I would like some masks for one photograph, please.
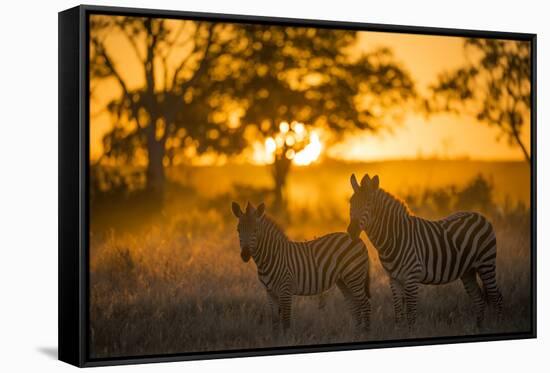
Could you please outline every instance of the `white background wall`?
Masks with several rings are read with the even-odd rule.
[[[57,342],[57,12],[79,4],[75,1],[12,1],[3,2],[0,24],[0,333],[0,370],[4,372],[70,370],[69,366],[56,360]],[[389,0],[375,1],[319,0],[310,2],[293,0],[260,1],[232,0],[168,1],[113,0],[89,2],[97,4],[198,11],[427,26],[434,26],[538,33],[538,145],[538,190],[539,243],[538,248],[538,327],[539,338],[535,340],[481,343],[299,355],[135,366],[112,368],[118,371],[228,371],[341,371],[351,370],[369,372],[406,370],[445,373],[483,370],[512,372],[549,369],[550,333],[548,320],[550,265],[546,251],[549,243],[548,223],[550,204],[544,190],[548,185],[548,173],[542,172],[549,160],[549,152],[545,146],[550,140],[548,125],[550,119],[544,103],[549,101],[550,74],[546,68],[550,65],[550,23],[544,1],[500,1],[460,0],[451,1]]]

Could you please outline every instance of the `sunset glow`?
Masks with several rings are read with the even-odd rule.
[[[299,166],[306,166],[316,161],[319,157],[323,148],[323,147],[318,134],[316,132],[312,132],[310,136],[309,143],[303,150],[297,153],[293,159],[293,163]]]
[[[444,114],[428,118],[418,114],[410,114],[401,124],[394,127],[391,132],[382,131],[378,133],[360,132],[337,143],[327,143],[323,146],[313,145],[293,155],[293,163],[297,165],[306,165],[319,158],[321,150],[330,158],[353,161],[368,161],[390,159],[414,159],[420,156],[450,159],[464,158],[484,160],[522,160],[521,151],[503,139],[498,128],[481,124],[473,117]],[[415,78],[419,91],[424,92],[441,71],[454,68],[464,63],[463,38],[438,36],[395,34],[372,32],[361,32],[354,53],[360,53],[382,47],[388,47],[393,51],[395,56]],[[110,129],[112,125],[110,114],[100,110],[112,99],[121,95],[114,80],[109,80],[96,87],[96,98],[91,101],[91,108],[94,115],[93,124],[90,128],[91,145],[91,159],[98,159],[103,151],[103,137]],[[288,141],[291,148],[295,142],[300,142],[306,134],[306,128],[302,122],[279,122],[279,130],[281,134],[293,133],[293,137],[288,137],[284,140],[281,136],[251,141],[247,161],[256,164],[268,164],[273,162],[274,145],[281,146],[281,141]],[[113,57],[124,67],[131,87],[143,84],[141,80],[142,74],[134,58],[131,45],[126,42],[123,36],[115,33],[107,38],[106,43],[113,51]],[[230,106],[228,125],[232,128],[236,128],[243,124],[238,119],[243,113],[242,108]],[[530,144],[529,125],[525,125],[520,135],[525,144]],[[465,133],[472,134],[464,137]]]
[[[523,335],[532,330],[532,225],[533,215],[531,140],[532,43],[492,38],[424,35],[249,23],[219,22],[92,14],[90,20],[89,77],[89,163],[88,167],[89,239],[89,351],[94,358],[182,353],[197,351],[247,351],[254,348],[327,345],[336,341],[375,341],[473,336],[477,330],[485,335]],[[396,308],[404,298],[392,285],[408,290],[406,307]],[[372,215],[372,224],[357,224],[363,210]],[[368,299],[372,296],[375,314],[371,328]],[[385,251],[400,254],[401,262],[385,258]],[[315,311],[336,291],[325,310]],[[395,239],[379,240],[380,231]],[[291,306],[293,297],[308,296]],[[439,289],[420,289],[425,285],[438,285]],[[410,268],[426,274],[421,279]],[[485,305],[491,306],[485,323]]]
[[[284,156],[288,159],[292,160],[292,163],[298,166],[306,166],[311,164],[319,159],[323,149],[323,145],[320,138],[318,131],[313,130],[308,133],[303,123],[297,122],[287,123],[289,122],[281,122],[279,126],[279,132],[273,137],[267,137],[264,142],[256,141],[253,145],[253,153],[252,158],[254,164],[270,164],[274,162],[277,152],[284,152]],[[303,142],[307,143],[299,150],[292,147]]]

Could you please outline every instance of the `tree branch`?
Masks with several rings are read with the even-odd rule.
[[[212,42],[213,36],[213,29],[215,25],[211,24],[208,29],[208,37],[206,46],[203,55],[203,57],[197,69],[193,75],[189,80],[182,84],[183,87],[188,87],[193,84],[196,79],[200,76],[205,69],[207,65],[208,55]],[[181,71],[185,66],[188,61],[192,55],[194,55],[197,49],[197,44],[195,44],[194,50],[184,59],[176,69],[173,76],[172,83],[172,88],[174,88],[177,83],[178,76]],[[199,28],[197,28],[197,33],[198,35]]]
[[[169,59],[168,58],[171,54],[173,50],[173,48],[180,37],[181,34],[185,28],[185,26],[186,22],[181,22],[180,26],[176,32],[175,36],[174,37],[171,41],[166,40],[167,50],[167,51],[163,56],[163,58]],[[191,35],[184,40],[180,43],[178,43],[178,46],[183,47],[192,39]]]
[[[129,42],[131,45],[138,59],[141,63],[144,63],[144,57],[141,56],[141,53],[135,39],[128,32],[123,21],[115,20],[115,23],[120,29],[126,37]]]
[[[133,118],[135,119],[140,129],[141,125],[137,114],[137,110],[134,104],[125,81],[117,70],[113,62],[111,57],[105,49],[104,45],[96,39],[92,38],[91,41],[97,53],[101,55],[105,61],[105,65],[110,71],[112,76],[116,79],[120,86],[122,90],[123,95],[128,101]],[[120,115],[120,108],[119,110],[119,117]]]
[[[513,136],[513,137],[520,148],[524,156],[525,159],[529,164],[531,160],[530,155],[522,141],[516,126],[511,124],[511,128]]]
[[[168,57],[164,56],[161,58],[163,69],[163,76],[164,92],[167,92],[168,90],[168,69],[167,58]]]

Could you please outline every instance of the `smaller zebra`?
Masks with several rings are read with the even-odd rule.
[[[280,322],[284,331],[290,329],[292,297],[296,295],[305,296],[321,294],[336,285],[343,294],[351,310],[356,329],[363,327],[368,330],[370,323],[369,261],[367,248],[362,240],[352,240],[347,233],[342,232],[329,234],[313,240],[301,242],[291,241],[279,227],[268,217],[264,214],[265,206],[262,202],[256,209],[249,202],[244,213],[237,203],[232,202],[232,212],[238,219],[238,231],[242,260],[247,263],[252,257],[257,266],[258,277],[266,289],[271,309],[273,332],[279,331]]]

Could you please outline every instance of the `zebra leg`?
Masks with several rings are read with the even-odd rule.
[[[362,307],[363,311],[362,310],[363,315],[363,319],[365,331],[369,332],[370,330],[370,323],[371,309],[371,305],[369,297],[365,294],[364,294],[362,303]]]
[[[472,301],[473,301],[476,313],[476,323],[478,328],[481,327],[484,317],[484,313],[485,303],[482,294],[481,290],[477,282],[475,269],[474,271],[473,269],[468,271],[462,276],[461,280],[463,284],[465,289]]]
[[[289,292],[285,292],[279,296],[279,307],[281,319],[283,330],[285,333],[290,329],[291,321],[292,296]]]
[[[274,292],[270,291],[267,291],[268,295],[269,304],[271,309],[272,325],[272,331],[275,333],[279,332],[280,318],[279,298]]]
[[[486,291],[489,302],[496,310],[498,319],[500,321],[502,317],[503,298],[497,284],[496,279],[496,267],[495,263],[490,265],[480,266],[477,270]]]
[[[390,278],[390,286],[392,294],[393,306],[394,307],[395,323],[398,325],[402,323],[403,317],[403,305],[404,301],[403,288],[400,282],[396,279]]]
[[[418,291],[418,283],[414,281],[410,281],[405,284],[404,289],[405,298],[406,310],[407,321],[409,329],[413,329],[412,328],[416,322],[417,311]]]
[[[364,286],[364,281],[358,281],[356,284],[350,281],[338,280],[337,284],[350,308],[356,331],[360,328],[362,323],[364,322],[364,326],[367,331],[370,326],[370,302],[365,293]]]
[[[363,297],[363,303],[362,301],[363,307],[362,305],[363,311],[363,320],[365,329],[367,332],[370,331],[370,325],[371,309],[371,305],[370,300],[366,293],[365,293]]]
[[[357,328],[360,324],[360,312],[358,306],[354,301],[351,292],[346,284],[342,280],[338,280],[336,283],[337,286],[342,293],[347,304],[351,312],[355,327],[356,326]]]

